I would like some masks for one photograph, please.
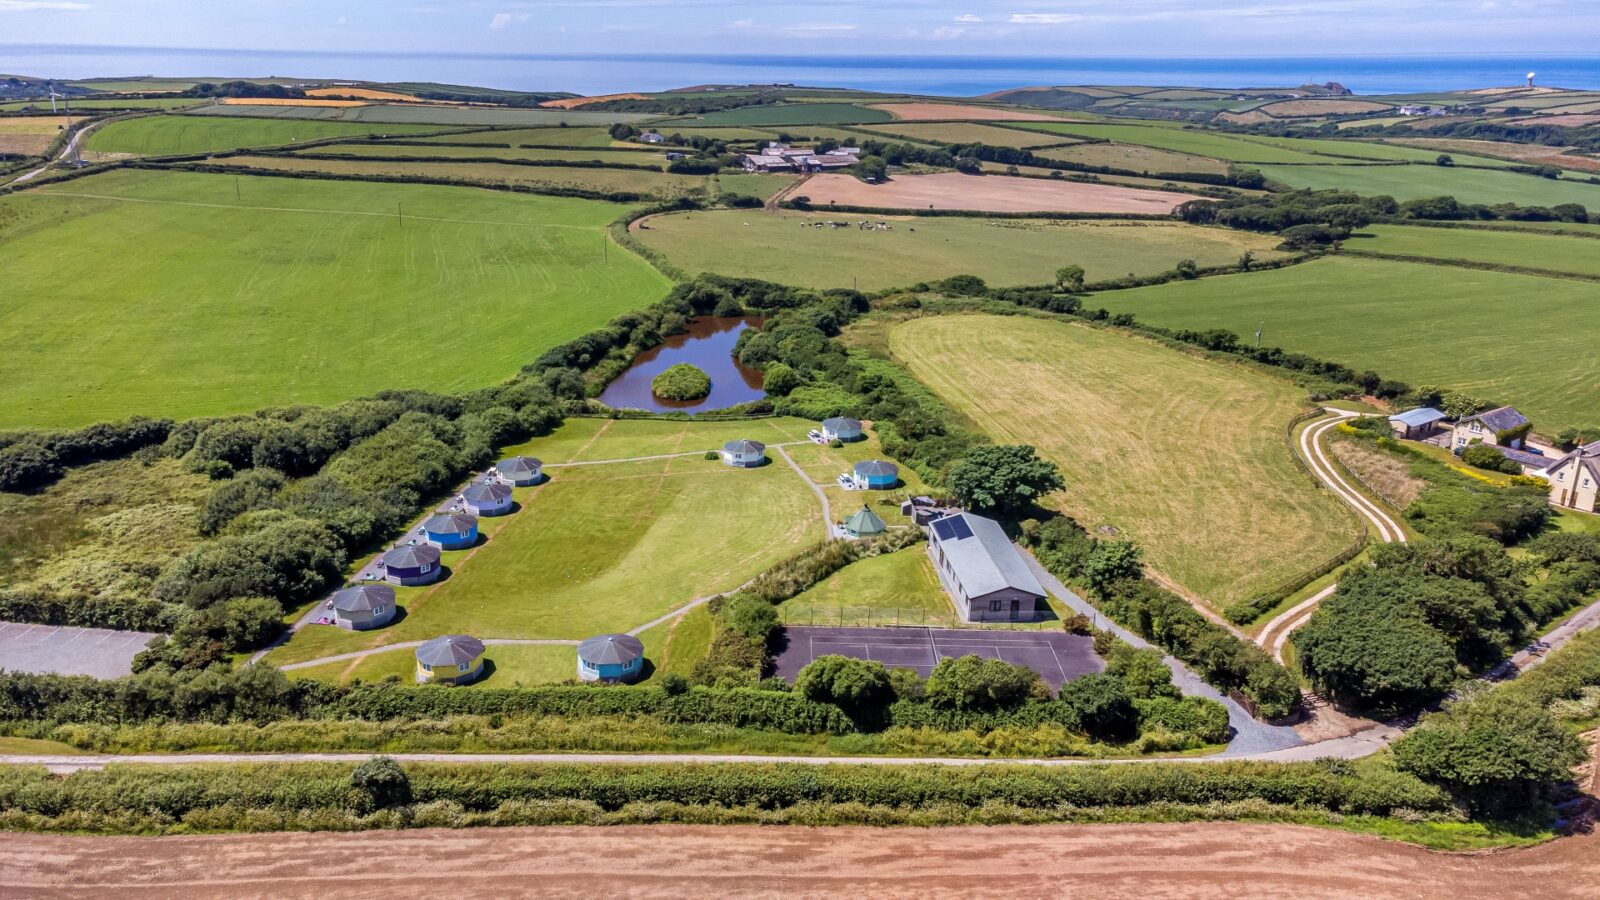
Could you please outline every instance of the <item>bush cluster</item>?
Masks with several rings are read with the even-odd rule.
[[[661,372],[652,381],[652,393],[658,398],[677,401],[689,401],[702,399],[708,395],[711,389],[711,381],[704,371],[691,364],[685,363],[678,363]]]
[[[135,417],[119,423],[100,423],[73,430],[49,433],[21,432],[0,434],[0,491],[18,492],[36,490],[54,482],[69,468],[94,462],[125,457],[143,448],[165,441],[173,424],[170,420]]]

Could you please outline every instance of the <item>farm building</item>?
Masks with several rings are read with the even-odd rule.
[[[1513,407],[1505,406],[1460,419],[1453,428],[1451,448],[1458,453],[1471,443],[1478,443],[1522,449],[1524,436],[1531,427],[1531,421]]]
[[[538,483],[542,476],[542,460],[523,456],[516,456],[499,461],[495,467],[496,476],[502,483],[514,486],[529,486]]]
[[[431,639],[418,646],[415,652],[417,662],[415,680],[419,683],[452,684],[466,684],[482,675],[485,646],[481,640],[463,635],[452,635]]]
[[[658,132],[651,131],[643,133],[639,137],[639,141],[646,143],[655,144],[665,143],[666,138]]]
[[[1397,438],[1413,440],[1422,440],[1432,435],[1438,424],[1447,418],[1444,413],[1430,407],[1418,407],[1390,417],[1389,422]]]
[[[385,573],[385,580],[392,584],[407,586],[430,584],[438,579],[442,571],[440,564],[441,553],[438,547],[426,543],[402,545],[391,550],[382,556],[381,563]]]
[[[1545,472],[1552,464],[1554,460],[1537,452],[1527,449],[1521,449],[1504,446],[1496,446],[1501,455],[1515,463],[1521,467],[1521,474],[1543,477]]]
[[[884,533],[887,527],[881,518],[874,513],[864,504],[862,508],[845,521],[842,527],[845,534],[852,538],[868,537]]]
[[[469,547],[476,543],[479,535],[478,520],[475,516],[463,513],[436,514],[424,522],[422,528],[427,542],[443,550],[453,550]]]
[[[967,621],[1028,621],[1037,619],[1046,596],[1044,590],[996,521],[969,513],[962,513],[934,521],[930,526],[929,551],[942,584],[953,600],[959,615]]]
[[[579,678],[585,681],[620,682],[636,681],[643,671],[644,655],[643,643],[638,638],[625,634],[606,634],[589,638],[579,644],[577,652],[577,670]]]
[[[1578,448],[1549,463],[1540,475],[1550,482],[1550,502],[1557,506],[1592,512],[1600,512],[1600,504],[1597,500],[1597,494],[1600,490],[1600,442],[1595,442]]]
[[[820,153],[811,148],[793,147],[779,143],[767,143],[757,153],[744,155],[742,162],[746,170],[753,172],[815,172],[852,166],[859,162],[860,148],[840,147],[825,153]]]
[[[396,614],[396,602],[394,589],[387,584],[364,584],[339,591],[332,598],[331,605],[334,615],[334,625],[351,630],[368,630],[382,627],[390,622]]]
[[[882,460],[867,460],[855,464],[853,468],[853,477],[859,482],[872,489],[888,489],[896,485],[899,481],[898,468],[894,463]]]
[[[834,417],[823,420],[821,432],[824,440],[829,442],[836,440],[848,443],[863,439],[862,423],[856,419],[844,417]]]
[[[461,493],[463,504],[468,512],[478,516],[496,516],[510,513],[512,505],[512,490],[509,486],[497,482],[472,484]]]
[[[761,466],[766,462],[765,447],[763,443],[752,440],[735,440],[727,443],[722,448],[721,457],[724,464],[732,467],[749,468]]]

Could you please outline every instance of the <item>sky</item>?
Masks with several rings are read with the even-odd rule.
[[[589,54],[845,54],[1029,56],[1054,55],[1118,57],[1161,56],[1200,57],[1371,54],[1591,53],[1600,42],[1600,0],[1004,0],[811,0],[757,3],[722,0],[234,0],[201,4],[184,0],[0,0],[0,44],[105,45],[360,53]]]

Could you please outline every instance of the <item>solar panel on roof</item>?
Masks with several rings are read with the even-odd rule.
[[[937,537],[942,540],[948,540],[952,538],[953,534],[951,527],[951,520],[947,519],[940,519],[934,521],[931,526]]]
[[[973,533],[968,523],[964,518],[956,517],[950,517],[935,521],[932,526],[937,536],[942,540],[958,540],[972,537]]]

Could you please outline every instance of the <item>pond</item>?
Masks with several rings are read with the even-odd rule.
[[[734,346],[743,331],[762,322],[760,317],[697,317],[690,320],[688,330],[670,337],[662,344],[639,355],[625,372],[609,384],[597,399],[615,409],[640,409],[655,412],[697,412],[723,409],[764,398],[762,373],[737,362],[733,355]],[[666,368],[679,363],[689,363],[703,370],[712,381],[709,395],[699,400],[673,401],[656,398],[651,391],[651,381]]]

